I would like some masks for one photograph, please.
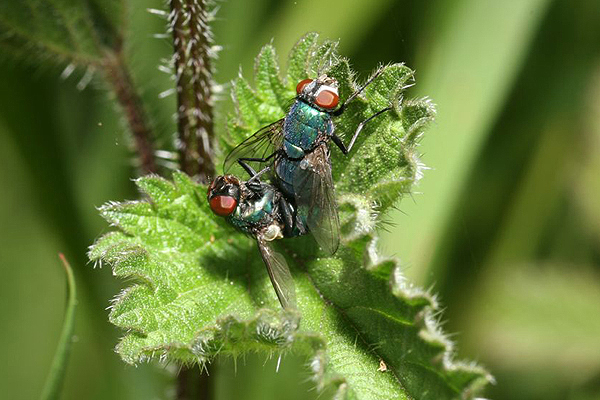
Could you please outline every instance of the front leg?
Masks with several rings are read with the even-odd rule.
[[[259,178],[262,175],[269,170],[270,170],[270,166],[266,167],[262,170],[257,173],[254,173],[254,174],[250,179],[246,181],[246,187],[247,187],[254,192],[258,194],[262,194],[263,190],[263,186]]]
[[[346,106],[351,102],[369,85],[385,70],[384,66],[381,66],[360,88],[350,95],[342,105],[335,111],[333,113],[334,116],[338,116],[342,114],[345,110]]]
[[[263,158],[249,158],[247,157],[243,158],[239,158],[237,161],[238,163],[250,176],[252,178],[258,174],[263,173],[264,170],[258,173],[247,163],[250,162],[255,162],[266,163],[278,154],[280,153],[280,151],[276,151],[267,157]]]
[[[366,124],[375,118],[383,113],[392,109],[392,107],[387,107],[372,115],[360,123],[359,124],[347,148],[337,135],[333,134],[331,138],[332,138],[333,142],[338,146],[344,155],[348,154],[352,148],[358,136],[362,130],[365,124]]]

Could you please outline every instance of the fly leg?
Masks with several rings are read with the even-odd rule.
[[[258,174],[247,162],[256,162],[265,163],[275,156],[280,152],[277,151],[265,158],[239,158],[237,161],[238,163],[250,176],[252,178]],[[260,174],[269,169],[271,167],[266,167],[265,169],[261,170]]]
[[[254,172],[249,180],[246,181],[246,186],[254,192],[258,194],[262,194],[262,185],[259,178],[262,175],[270,169],[270,167],[265,167],[265,168],[258,172],[259,173]],[[254,171],[251,167],[247,167],[253,171]]]
[[[348,146],[346,147],[339,137],[333,133],[332,138],[333,142],[338,146],[344,155],[348,154],[352,148],[358,136],[362,130],[365,125],[376,117],[392,109],[392,107],[387,107],[381,110],[380,110],[363,121],[359,124]]]
[[[343,104],[335,111],[332,113],[334,116],[338,116],[342,114],[345,110],[346,106],[352,101],[370,84],[384,71],[384,67],[382,65],[360,88],[347,98]]]
[[[283,220],[284,230],[284,237],[290,237],[293,231],[295,218],[295,213],[288,201],[282,195],[279,200],[279,208]]]

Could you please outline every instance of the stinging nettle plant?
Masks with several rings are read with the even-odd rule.
[[[361,120],[390,105],[394,108],[367,124],[348,157],[332,147],[332,162],[342,227],[342,244],[335,256],[324,256],[310,236],[276,241],[276,246],[288,261],[296,284],[298,311],[282,311],[254,242],[212,214],[206,200],[206,178],[221,172],[218,167],[229,150],[260,128],[284,116],[299,80],[325,73],[338,79],[341,102],[358,87],[348,61],[338,54],[336,42],[320,41],[317,33],[306,34],[291,50],[283,77],[272,45],[265,45],[257,58],[253,86],[240,75],[231,86],[236,111],[228,116],[227,129],[214,129],[212,94],[213,44],[204,0],[170,0],[168,12],[152,10],[168,19],[175,53],[170,65],[176,81],[179,169],[168,179],[151,174],[135,180],[144,195],[144,200],[104,204],[99,211],[117,229],[99,238],[89,251],[90,260],[111,264],[115,275],[133,283],[114,299],[108,319],[126,332],[116,349],[124,361],[131,364],[156,360],[186,365],[210,363],[218,355],[236,357],[251,352],[280,356],[293,352],[306,356],[315,386],[339,399],[415,398],[432,399],[473,398],[493,378],[478,365],[453,360],[453,346],[438,325],[439,306],[434,295],[408,284],[397,261],[378,254],[376,230],[385,212],[410,191],[423,173],[417,150],[418,140],[436,112],[430,100],[405,98],[404,92],[413,82],[413,71],[402,64],[386,65],[382,73],[336,122],[336,132],[348,138]],[[101,71],[126,119],[143,172],[160,172],[154,152],[155,134],[127,63],[124,2],[115,0],[90,0],[84,5],[43,0],[32,0],[18,4],[0,3],[1,55],[14,55],[22,59],[67,66],[63,75],[84,69],[79,86],[86,86],[95,71]]]
[[[413,187],[423,170],[415,150],[424,128],[434,115],[434,107],[428,99],[405,99],[403,92],[413,81],[413,71],[401,64],[386,65],[383,72],[336,122],[336,130],[350,135],[362,119],[391,104],[394,109],[367,125],[351,155],[345,157],[333,149],[332,161],[342,222],[342,246],[334,256],[324,256],[310,237],[279,240],[276,244],[292,268],[298,299],[298,311],[281,311],[255,244],[211,213],[206,200],[206,186],[195,182],[182,172],[175,172],[171,181],[153,175],[140,178],[135,182],[147,198],[141,201],[107,204],[99,211],[118,230],[101,237],[89,252],[91,260],[109,262],[117,276],[136,281],[113,301],[109,320],[127,332],[116,349],[125,361],[133,364],[153,359],[186,364],[206,364],[218,355],[237,357],[249,351],[281,356],[290,350],[309,356],[312,377],[318,389],[332,388],[336,398],[361,399],[392,398],[448,399],[473,397],[491,377],[477,365],[453,361],[452,344],[441,331],[436,316],[440,309],[434,296],[407,283],[396,260],[378,255],[376,229],[382,214]],[[339,81],[341,102],[358,87],[348,61],[338,54],[335,41],[319,42],[317,34],[307,34],[295,46],[290,53],[285,77],[281,78],[273,45],[265,45],[256,60],[255,89],[240,75],[232,85],[236,112],[228,117],[228,133],[219,135],[222,156],[259,128],[284,116],[298,81],[325,72]]]

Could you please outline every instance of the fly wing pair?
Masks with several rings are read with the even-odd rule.
[[[322,143],[305,157],[300,163],[294,175],[293,188],[298,209],[301,213],[303,207],[308,207],[307,224],[311,233],[322,248],[329,254],[333,254],[338,250],[340,225],[334,188],[329,152],[327,145]]]
[[[300,163],[300,167],[296,169],[293,180],[293,186],[296,204],[299,210],[307,209],[307,224],[310,231],[322,248],[329,254],[335,253],[339,245],[339,238],[340,224],[337,209],[329,152],[326,144],[322,143],[304,157]],[[283,157],[283,118],[275,123],[265,126],[232,150],[225,160],[224,165],[224,173],[242,176],[246,173],[238,162],[239,159],[251,160],[247,164],[257,164],[256,173],[266,167],[273,167],[274,163],[278,157]],[[268,161],[260,161],[268,158]]]

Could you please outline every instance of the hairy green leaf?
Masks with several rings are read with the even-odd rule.
[[[119,230],[101,237],[90,251],[90,259],[111,263],[115,275],[136,281],[115,299],[109,320],[128,332],[118,346],[118,353],[130,364],[151,359],[203,364],[219,354],[235,356],[250,351],[279,354],[293,350],[309,356],[313,379],[319,389],[329,388],[340,399],[418,398],[423,399],[472,398],[492,377],[476,365],[454,362],[451,343],[442,333],[437,322],[438,304],[433,296],[406,283],[397,261],[378,256],[375,229],[382,212],[394,204],[419,179],[422,169],[415,149],[425,124],[433,118],[434,108],[427,99],[404,100],[403,90],[412,83],[413,71],[401,64],[384,66],[383,72],[336,122],[336,130],[347,142],[361,120],[390,105],[392,109],[367,124],[349,157],[332,148],[332,160],[342,223],[342,245],[334,256],[323,256],[310,236],[278,241],[277,246],[286,255],[296,282],[298,312],[281,311],[254,241],[238,233],[210,212],[205,197],[207,188],[193,183],[185,174],[175,173],[172,182],[152,176],[140,178],[136,183],[149,199],[143,201],[108,204],[101,208],[102,215]],[[308,34],[293,48],[285,80],[280,79],[274,48],[268,44],[257,58],[255,90],[240,76],[232,86],[237,112],[229,121],[229,136],[221,145],[228,150],[262,126],[284,116],[297,80],[325,72],[339,80],[342,101],[358,87],[347,60],[338,55],[335,42],[318,43],[316,34]]]

